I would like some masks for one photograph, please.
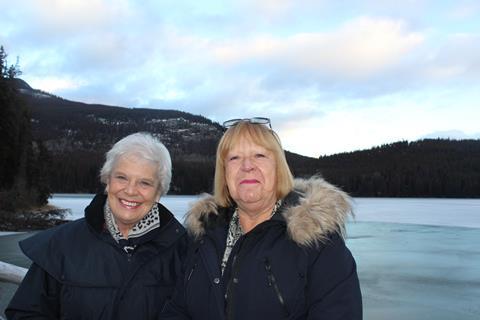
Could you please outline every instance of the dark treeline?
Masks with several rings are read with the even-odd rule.
[[[385,145],[367,150],[322,157],[319,160],[319,170],[324,177],[342,187],[355,196],[406,197],[480,197],[480,140],[462,140],[458,141],[445,139],[428,139],[412,142],[404,141]]]
[[[35,208],[46,204],[50,194],[47,180],[49,155],[43,144],[31,138],[30,113],[25,102],[21,97],[15,85],[15,78],[21,73],[18,67],[18,58],[17,64],[8,66],[7,55],[2,45],[0,49],[0,212],[13,212]]]
[[[320,175],[355,196],[374,197],[480,197],[480,140],[466,140],[458,141],[437,139],[412,142],[400,142],[362,151],[322,157],[318,159],[309,158],[287,152],[287,159],[295,177],[308,177],[314,174]],[[99,191],[98,174],[99,167],[103,161],[103,154],[98,152],[72,152],[59,157],[54,163],[55,171],[50,178],[52,189],[58,192],[90,192]],[[173,174],[171,193],[182,194],[195,194],[212,191],[214,168],[214,152],[209,156],[201,156],[197,154],[187,154],[180,152],[172,152]],[[207,149],[211,149],[214,144],[211,140],[203,145]]]
[[[99,179],[99,172],[104,160],[104,152],[100,151],[69,151],[55,156],[50,163],[53,169],[48,178],[49,184],[54,193],[93,193],[102,192],[104,188]],[[198,194],[204,192],[211,192],[214,172],[214,159],[211,157],[201,157],[197,155],[188,156],[171,153],[173,170],[172,181],[169,194]]]

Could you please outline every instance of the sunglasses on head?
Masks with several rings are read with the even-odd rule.
[[[233,119],[228,120],[223,123],[223,127],[228,129],[229,128],[241,122],[248,122],[254,124],[258,124],[268,126],[271,130],[272,128],[271,123],[269,118],[261,117],[253,117],[253,118]]]

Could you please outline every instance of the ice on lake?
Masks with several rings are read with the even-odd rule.
[[[370,222],[358,222],[349,225],[347,244],[356,259],[364,301],[364,319],[433,319],[437,320],[448,319],[480,319],[480,247],[480,229],[473,228]]]
[[[480,226],[480,199],[419,199],[355,198],[354,203],[355,220],[347,224],[347,244],[356,259],[364,303],[364,319],[369,320],[423,320],[427,319],[444,320],[480,320]],[[75,219],[82,217],[84,208],[94,195],[55,195],[49,202],[59,207],[72,209],[68,218]],[[1,260],[27,266],[29,262],[19,253],[16,242],[26,234],[0,237],[2,245]],[[161,201],[181,221],[191,202],[198,198],[194,196],[165,196]],[[2,311],[13,291],[11,287],[2,285],[0,304]]]

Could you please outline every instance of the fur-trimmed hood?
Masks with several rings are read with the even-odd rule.
[[[334,233],[345,235],[345,224],[349,215],[353,215],[351,208],[351,198],[344,192],[319,177],[313,177],[307,180],[301,179],[295,179],[294,187],[294,191],[299,194],[298,200],[293,203],[287,203],[281,207],[281,213],[286,221],[288,234],[293,241],[302,246],[311,246],[325,241],[329,234]],[[187,214],[185,222],[188,232],[197,238],[205,234],[208,220],[211,215],[218,215],[218,208],[212,195],[207,194],[198,201],[196,201]]]

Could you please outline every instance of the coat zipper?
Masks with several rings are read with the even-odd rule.
[[[278,300],[283,309],[285,314],[288,318],[289,312],[286,305],[285,301],[278,286],[276,279],[272,271],[271,264],[268,258],[265,258],[264,262],[265,268],[267,275],[267,283],[269,287],[273,287],[274,290],[276,294]]]

